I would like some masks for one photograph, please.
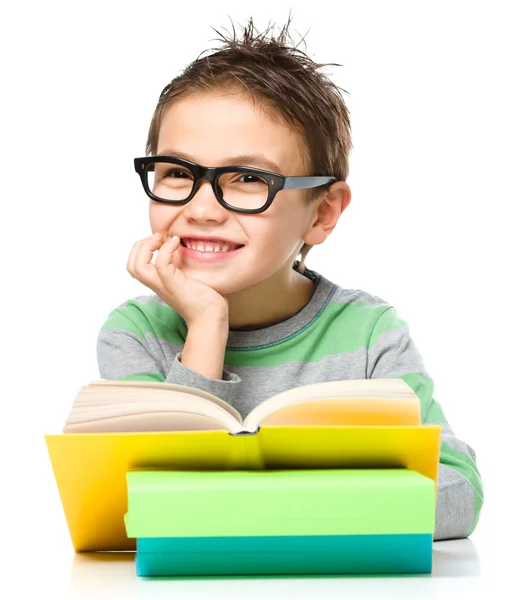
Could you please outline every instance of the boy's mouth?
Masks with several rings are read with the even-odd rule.
[[[180,242],[182,246],[199,252],[212,252],[217,253],[224,252],[231,252],[243,247],[243,245],[223,240],[212,239],[210,240],[204,240],[189,238],[181,238]]]

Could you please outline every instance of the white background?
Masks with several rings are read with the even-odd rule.
[[[514,478],[513,443],[516,411],[515,240],[517,103],[514,1],[355,1],[281,2],[121,2],[18,2],[2,8],[0,126],[1,177],[0,234],[2,269],[2,463],[8,507],[2,535],[11,535],[10,557],[27,536],[47,552],[71,554],[71,547],[42,434],[59,432],[79,386],[98,377],[95,348],[97,334],[109,312],[125,300],[149,291],[126,272],[126,260],[134,242],[150,234],[147,199],[132,165],[134,156],[143,156],[150,119],[162,88],[205,49],[218,45],[214,30],[244,24],[250,14],[261,31],[272,21],[283,25],[292,9],[292,33],[296,40],[306,34],[306,51],[313,60],[343,64],[325,70],[349,95],[344,96],[351,113],[354,148],[351,159],[352,202],[327,242],[311,251],[306,264],[346,288],[361,288],[392,303],[406,322],[435,384],[435,394],[456,434],[475,449],[485,485],[485,505],[473,542],[503,532],[515,532],[507,489]]]

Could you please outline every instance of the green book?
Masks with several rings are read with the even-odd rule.
[[[131,538],[238,536],[339,535],[388,534],[426,534],[434,532],[435,518],[435,481],[415,471],[402,469],[335,469],[240,471],[132,471],[127,473],[128,499],[128,510],[124,517],[127,536]]]

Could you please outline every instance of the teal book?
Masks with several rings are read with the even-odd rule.
[[[399,574],[404,573],[423,574],[432,572],[432,534],[293,536],[272,536],[192,538],[137,538],[136,569],[137,575],[144,577],[178,576],[237,575],[335,574]]]

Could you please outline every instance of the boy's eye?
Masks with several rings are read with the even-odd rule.
[[[238,175],[238,182],[241,183],[265,183],[263,179],[259,177],[252,174],[249,174],[243,173]]]
[[[180,169],[170,169],[163,175],[164,179],[165,177],[180,178],[190,178],[191,174],[187,171]]]

